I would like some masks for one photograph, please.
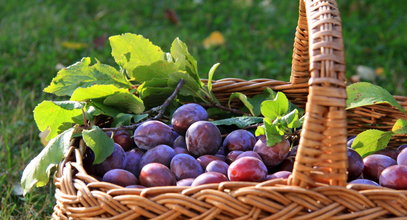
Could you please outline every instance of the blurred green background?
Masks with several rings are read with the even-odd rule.
[[[159,0],[117,1],[100,0],[96,1],[54,1],[48,0],[26,1],[20,0],[12,1],[0,0],[0,171],[0,219],[20,219],[24,218],[41,219],[51,215],[54,202],[52,185],[38,189],[24,197],[19,196],[18,184],[24,167],[42,148],[38,136],[38,131],[33,120],[32,111],[36,104],[45,99],[56,98],[42,93],[42,89],[49,84],[59,68],[72,64],[85,56],[96,57],[102,62],[114,65],[111,57],[107,36],[128,32],[142,34],[168,52],[172,40],[177,36],[187,43],[193,56],[197,58],[200,72],[203,78],[213,64],[217,62],[222,63],[214,78],[237,77],[247,79],[266,77],[285,81],[289,80],[293,40],[298,13],[298,1],[268,0],[236,0],[224,1],[190,0],[168,1]],[[367,80],[382,86],[394,94],[407,95],[406,69],[407,65],[407,4],[403,1],[379,0],[338,0],[342,18],[348,78]],[[208,48],[204,47],[203,42],[213,31],[219,31],[224,39],[224,44]]]

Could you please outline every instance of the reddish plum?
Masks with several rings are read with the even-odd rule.
[[[398,165],[406,165],[407,167],[407,149],[403,149],[399,154],[397,158],[397,161]]]
[[[254,149],[254,151],[260,155],[264,163],[268,168],[272,168],[276,166],[282,162],[287,156],[289,152],[290,148],[290,144],[288,140],[284,140],[278,143],[273,146],[267,146],[266,138],[264,135],[261,139],[256,142]]]
[[[207,172],[200,175],[192,182],[191,186],[195,186],[212,183],[218,183],[228,181],[228,179],[224,174],[216,172]]]
[[[176,183],[176,179],[174,175],[167,166],[164,165],[159,163],[152,163],[145,165],[141,170],[139,178],[140,182],[143,186],[149,187],[160,186],[166,186],[175,185]]]
[[[267,174],[267,168],[264,163],[260,160],[256,158],[250,157],[244,157],[239,159],[238,159],[231,164],[230,165],[228,171],[228,176],[231,181],[249,181],[256,182],[263,181],[265,178]]]
[[[363,176],[368,179],[370,179],[377,182],[382,171],[386,168],[397,164],[397,162],[393,159],[387,156],[379,154],[373,154],[368,156],[363,159],[364,165]]]
[[[407,166],[403,165],[395,165],[388,167],[382,171],[382,172],[379,179],[382,186],[401,190],[407,190]]]

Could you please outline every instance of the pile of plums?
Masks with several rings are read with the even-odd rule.
[[[379,185],[395,189],[407,189],[407,145],[402,145],[397,148],[389,148],[378,151],[362,159],[362,158],[357,152],[350,148],[355,137],[351,137],[348,142],[348,180],[352,183],[367,184],[379,186]]]
[[[196,186],[211,183],[218,183],[226,181],[249,181],[258,182],[278,178],[288,178],[292,171],[297,148],[292,146],[288,140],[284,140],[273,146],[267,146],[265,136],[256,137],[249,131],[241,129],[232,131],[224,139],[217,126],[208,121],[208,112],[199,104],[189,103],[181,106],[173,113],[170,126],[158,120],[149,120],[142,123],[131,135],[127,130],[122,130],[105,133],[115,141],[113,153],[102,163],[93,165],[93,153],[88,147],[84,157],[84,166],[88,173],[103,181],[130,188],[139,188],[159,186]],[[389,156],[381,155],[370,155],[363,160],[355,151],[349,148],[348,152],[349,160],[349,181],[356,182],[377,181],[380,177],[380,183],[386,186],[394,188],[406,188],[407,166],[407,155],[406,149],[398,155],[399,164]],[[405,179],[396,179],[401,175]],[[362,176],[368,179],[358,179]]]

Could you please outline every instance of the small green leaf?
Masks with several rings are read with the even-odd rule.
[[[138,66],[149,65],[156,62],[160,60],[164,60],[164,53],[161,48],[153,44],[149,40],[145,38],[141,35],[127,33],[125,34],[112,36],[109,38],[110,44],[112,48],[112,55],[114,58],[116,63],[118,64],[130,73]]]
[[[183,42],[178,38],[176,38],[172,43],[170,51],[175,61],[175,63],[178,67],[179,70],[183,70],[187,72],[196,82],[198,84],[199,84],[202,88],[203,84],[200,80],[199,74],[198,71],[197,62],[194,57],[190,54],[187,47],[185,43]]]
[[[83,104],[79,102],[69,101],[43,101],[35,107],[34,112],[34,119],[40,131],[42,132],[48,128],[50,132],[46,138],[47,141],[53,138],[63,131],[71,127],[74,122],[74,118],[81,115],[82,113]]]
[[[270,119],[266,118],[264,118],[263,122],[264,122],[266,138],[267,142],[267,146],[273,146],[278,143],[281,142],[284,134],[279,128],[279,127],[274,124],[273,123]]]
[[[212,91],[212,81],[214,74],[216,70],[220,64],[221,63],[217,63],[213,65],[210,70],[208,74],[208,81],[207,86],[209,91]]]
[[[232,100],[238,98],[250,112],[253,116],[256,116],[254,112],[254,108],[253,106],[248,99],[246,95],[240,92],[235,92],[230,95],[228,103],[229,107],[231,104]]]
[[[255,132],[255,136],[257,137],[261,135],[265,135],[265,128],[263,124],[262,126],[258,126]]]
[[[184,72],[179,71],[172,74],[168,81],[168,86],[175,89],[176,86],[181,79],[184,79],[184,83],[185,82],[180,91],[179,94],[185,96],[191,96],[200,97],[204,98],[201,93],[202,93],[202,84],[197,83],[190,75],[185,72]]]
[[[284,93],[280,92],[278,92],[274,100],[269,100],[262,102],[261,107],[261,111],[262,115],[273,120],[279,116],[282,116],[287,113],[289,106],[289,102],[287,98]]]
[[[407,121],[403,119],[398,119],[395,123],[392,128],[392,131],[396,134],[406,134],[407,132]]]
[[[34,186],[39,187],[45,186],[48,182],[51,174],[52,168],[56,167],[60,163],[70,146],[70,142],[74,129],[75,128],[70,128],[49,141],[47,145],[26,167],[23,172],[21,180],[21,185],[24,190],[24,194],[30,191]]]
[[[277,93],[272,90],[273,89],[267,88],[263,91],[263,93],[256,95],[250,98],[248,98],[248,100],[253,106],[253,111],[255,116],[259,116],[261,114],[261,110],[260,110],[262,102],[268,100],[273,100],[275,97]]]
[[[102,112],[102,114],[113,117],[116,117],[118,114],[122,113],[119,109],[105,105],[104,103],[103,105],[103,100],[92,100],[90,103],[90,105],[94,107],[97,111],[98,112]]]
[[[253,124],[259,123],[264,119],[261,117],[255,117],[247,116],[243,116],[241,117],[236,117],[225,119],[213,121],[210,121],[214,124],[218,126],[219,125],[235,125],[240,128],[243,128]]]
[[[82,133],[83,139],[87,146],[91,148],[94,152],[95,156],[94,164],[99,164],[103,162],[107,157],[111,155],[114,149],[114,143],[112,139],[107,136],[105,132],[97,126],[93,126],[91,130],[83,130]]]
[[[299,113],[297,109],[294,109],[294,110],[290,112],[282,117],[281,118],[281,119],[284,123],[285,126],[289,128],[297,128],[301,126],[302,124],[299,119],[298,117]]]
[[[103,102],[103,104],[119,109],[123,111],[129,111],[136,114],[142,113],[145,109],[143,101],[141,99],[127,91],[126,92],[122,92],[116,93],[105,98]]]
[[[130,88],[131,84],[127,80],[121,73],[114,68],[108,65],[102,64],[98,62],[92,66],[90,57],[84,57],[81,61],[74,64],[66,68],[59,71],[56,76],[52,81],[50,85],[44,89],[44,92],[51,93],[60,96],[68,96],[72,94],[77,88],[82,87],[87,87],[98,84],[98,85],[111,84],[121,88]]]
[[[399,104],[389,92],[381,87],[370,83],[364,82],[360,82],[351,85],[346,88],[347,96],[347,102],[346,100],[347,109],[350,109],[362,106],[378,104],[382,103],[386,103],[395,107],[401,111],[406,112],[403,107]]]
[[[394,133],[390,131],[386,132],[374,129],[370,129],[370,130],[363,131],[363,132],[357,135],[353,142],[352,147],[355,151],[356,151],[363,157],[365,157],[379,150],[386,148],[393,134]]]
[[[138,115],[132,114],[121,113],[117,114],[113,121],[112,127],[118,127],[122,126],[129,125],[132,123],[136,123],[148,117],[148,114],[144,114]]]

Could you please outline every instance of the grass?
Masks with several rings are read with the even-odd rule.
[[[48,0],[26,1],[10,1],[0,0],[1,5],[0,36],[0,180],[1,189],[0,219],[44,219],[51,215],[54,203],[52,183],[47,187],[36,189],[25,197],[18,196],[13,193],[14,186],[18,183],[25,165],[41,150],[37,129],[33,121],[32,110],[41,100],[54,98],[41,92],[56,73],[56,64],[68,66],[86,56],[96,57],[104,63],[113,64],[107,41],[102,49],[93,48],[92,40],[103,35],[108,36],[128,32],[142,34],[167,51],[173,39],[178,36],[188,44],[193,55],[198,59],[200,71],[205,74],[216,61],[222,63],[214,78],[236,77],[249,79],[265,77],[282,80],[289,80],[292,45],[297,16],[297,1],[255,1],[245,0],[223,1],[155,1],[141,0],[136,2],[92,1],[52,1]],[[375,82],[395,94],[407,95],[407,83],[405,71],[407,66],[407,43],[404,38],[407,34],[407,5],[401,1],[379,0],[341,0],[339,6],[342,15],[348,77],[355,74],[357,65],[363,65],[375,68],[383,68],[383,73]],[[205,50],[201,43],[212,31],[221,31],[226,40],[225,45]],[[178,14],[179,24],[175,25],[165,18],[164,9],[172,9]],[[82,49],[71,49],[63,46],[63,42],[74,42],[86,44]]]

